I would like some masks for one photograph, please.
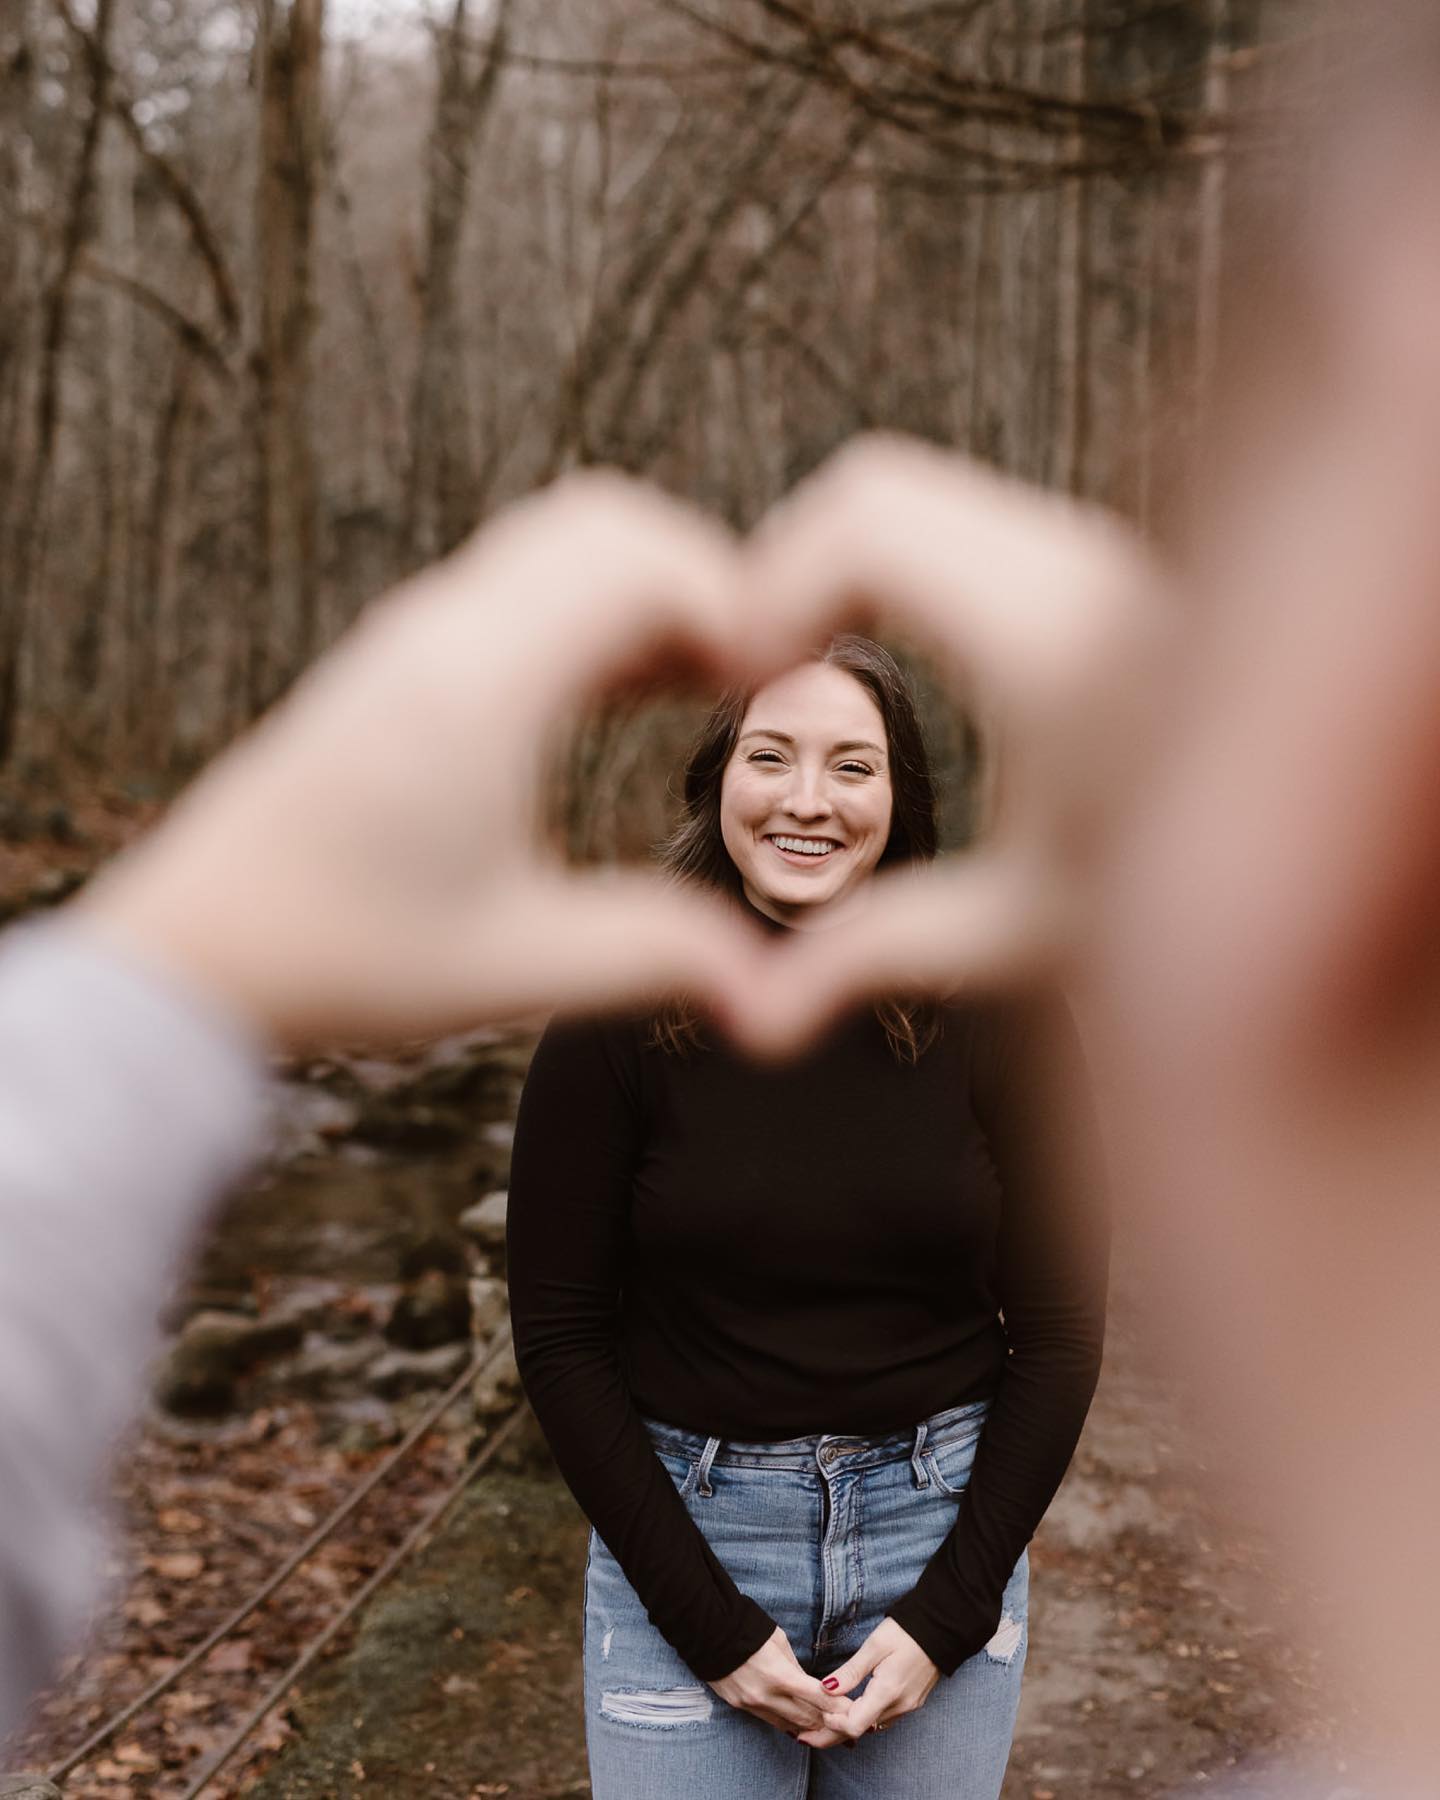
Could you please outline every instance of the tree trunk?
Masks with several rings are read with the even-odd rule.
[[[411,449],[406,501],[406,541],[413,559],[427,560],[454,547],[474,525],[477,506],[477,467],[470,431],[463,366],[464,350],[457,300],[457,269],[468,192],[477,146],[497,89],[503,62],[510,0],[498,0],[492,35],[477,67],[470,43],[467,0],[455,0],[449,23],[438,36],[439,82],[428,156],[427,216],[420,345],[411,403]]]
[[[260,149],[256,196],[256,276],[258,284],[258,330],[252,359],[255,385],[259,581],[251,627],[246,699],[252,713],[265,708],[317,649],[318,555],[317,481],[310,420],[313,217],[320,150],[324,0],[262,0],[259,39]]]
[[[7,761],[14,750],[22,701],[22,664],[31,647],[27,643],[35,581],[45,543],[44,520],[48,505],[59,421],[61,382],[75,272],[90,228],[97,159],[109,90],[108,40],[114,14],[114,0],[97,0],[89,74],[89,107],[69,184],[58,244],[42,305],[39,373],[35,399],[29,469],[18,485],[21,496],[12,553],[13,588],[0,630],[0,762]]]

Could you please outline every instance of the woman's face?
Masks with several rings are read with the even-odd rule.
[[[720,818],[723,841],[751,904],[776,921],[797,926],[834,918],[875,869],[888,840],[892,811],[890,768],[883,717],[866,687],[850,673],[825,663],[804,664],[760,689],[750,701],[721,781]]]

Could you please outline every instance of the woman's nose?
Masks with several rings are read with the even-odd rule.
[[[829,816],[832,806],[823,774],[796,770],[792,775],[786,798],[786,809],[798,820],[810,821]]]

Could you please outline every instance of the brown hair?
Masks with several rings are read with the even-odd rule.
[[[873,639],[849,633],[836,636],[813,660],[848,672],[868,691],[883,719],[891,772],[892,808],[890,832],[878,863],[880,868],[933,861],[938,839],[935,785],[912,685],[892,655]],[[682,820],[661,851],[661,863],[676,879],[721,891],[740,901],[744,892],[741,877],[724,844],[721,828],[721,784],[754,690],[734,689],[722,696],[705,722],[689,754],[684,770]],[[915,1062],[939,1035],[939,1013],[932,1004],[889,999],[877,1003],[876,1014],[898,1059]],[[678,1053],[701,1044],[698,1024],[691,1010],[679,1001],[657,1015],[653,1041],[663,1049]]]

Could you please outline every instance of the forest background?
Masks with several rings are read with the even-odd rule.
[[[459,540],[501,504],[575,464],[608,462],[646,475],[745,526],[852,432],[880,426],[916,433],[1158,526],[1184,492],[1215,353],[1232,153],[1262,115],[1243,98],[1295,28],[1295,0],[428,0],[0,0],[0,790],[7,835],[75,834],[64,800],[100,785],[116,814],[159,797],[259,712],[386,584]],[[693,713],[631,700],[590,719],[573,752],[568,848],[585,859],[636,853],[664,829],[670,775]],[[933,705],[941,762],[962,774],[973,746]]]

